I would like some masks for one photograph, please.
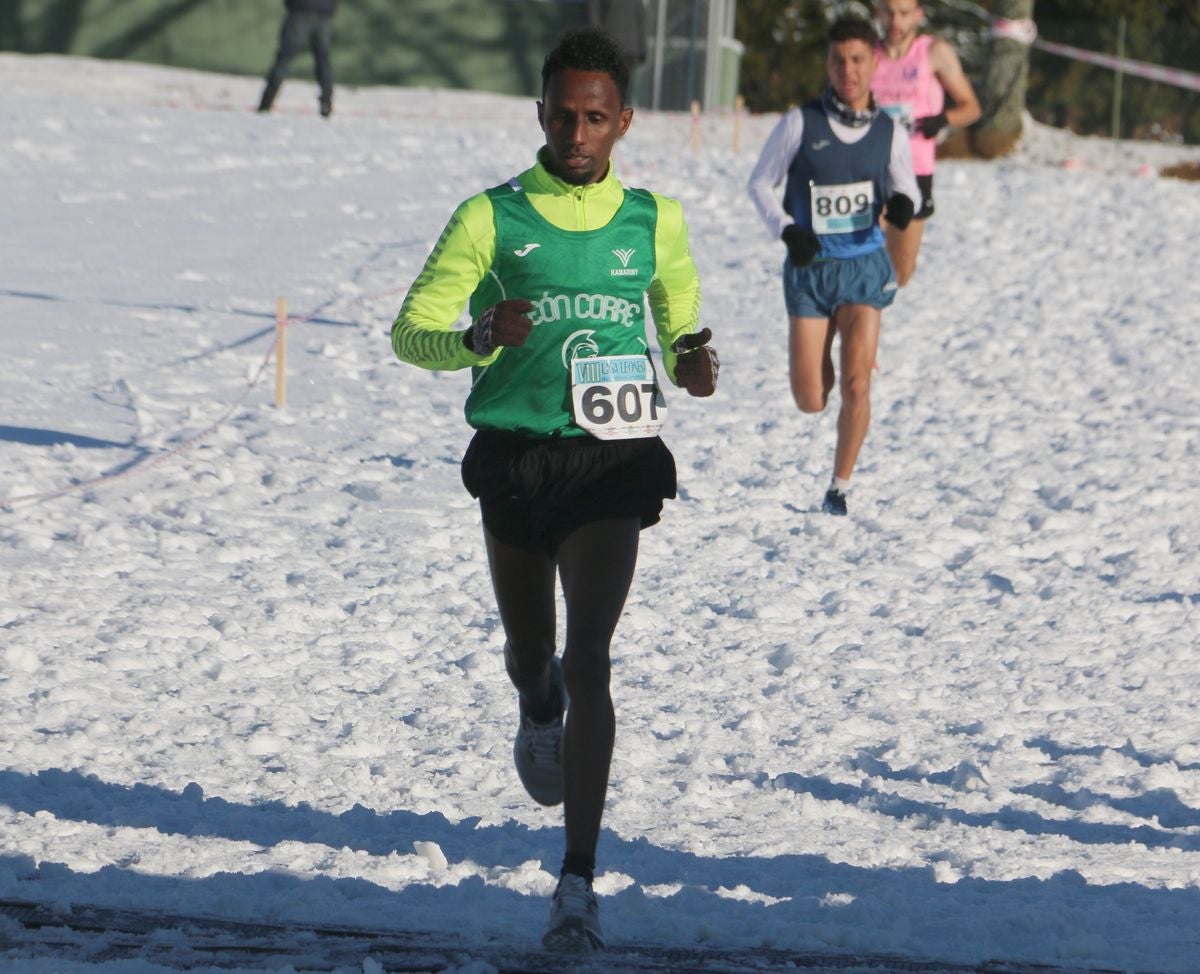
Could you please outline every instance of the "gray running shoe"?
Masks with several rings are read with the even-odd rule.
[[[561,877],[552,898],[549,922],[542,944],[550,950],[574,953],[590,953],[603,950],[605,945],[599,922],[597,899],[588,881],[580,876],[568,873]]]
[[[518,775],[525,789],[534,800],[545,806],[555,806],[563,802],[562,757],[562,739],[564,727],[562,711],[551,722],[541,723],[529,719],[521,702],[519,726],[514,743],[514,761]],[[560,663],[556,656],[551,662],[551,692],[565,703],[566,698]]]

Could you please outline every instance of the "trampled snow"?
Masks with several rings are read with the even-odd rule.
[[[1001,162],[943,162],[919,272],[885,317],[872,421],[844,520],[817,511],[832,463],[836,399],[821,417],[800,415],[788,393],[780,245],[761,228],[743,185],[774,117],[750,117],[706,116],[694,152],[689,117],[641,112],[616,157],[620,176],[682,200],[723,372],[713,400],[671,395],[666,439],[678,459],[680,496],[643,538],[638,575],[613,647],[618,740],[599,856],[602,919],[610,940],[883,953],[956,962],[1005,961],[1171,973],[1200,969],[1200,401],[1196,243],[1200,188],[1152,172],[1200,150],[1078,139],[1032,125],[1018,154]],[[339,90],[333,119],[318,118],[311,84],[290,81],[273,116],[253,114],[258,81],[127,64],[3,55],[0,148],[0,779],[0,898],[158,908],[244,919],[351,923],[537,942],[562,853],[561,817],[528,801],[510,764],[517,703],[506,679],[476,507],[459,482],[468,374],[429,374],[393,360],[388,325],[456,203],[528,166],[541,140],[532,100],[413,89]],[[287,405],[273,404],[275,298],[287,299]],[[64,969],[15,954],[2,958],[6,971]]]

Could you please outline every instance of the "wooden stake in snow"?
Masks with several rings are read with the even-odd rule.
[[[275,350],[276,366],[275,399],[276,405],[281,408],[286,406],[286,346],[287,324],[287,303],[285,298],[279,296],[276,307],[276,346]]]

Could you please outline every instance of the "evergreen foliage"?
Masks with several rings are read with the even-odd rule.
[[[739,0],[736,13],[736,36],[745,47],[741,68],[741,90],[750,111],[778,111],[807,101],[820,94],[825,76],[825,35],[829,22],[825,0]]]

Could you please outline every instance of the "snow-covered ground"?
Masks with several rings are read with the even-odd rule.
[[[614,648],[618,738],[597,879],[609,939],[891,953],[949,961],[1002,960],[1179,973],[1200,968],[1200,450],[1198,186],[1152,175],[1200,149],[1073,139],[1033,125],[1013,159],[942,164],[920,271],[886,316],[872,422],[845,520],[815,510],[830,472],[836,403],[820,418],[798,414],[788,394],[779,245],[763,232],[743,185],[774,117],[747,118],[736,152],[731,118],[707,117],[693,153],[689,117],[640,113],[617,155],[621,177],[682,199],[723,366],[720,394],[706,402],[673,395],[667,439],[679,463],[680,498],[644,537],[638,575]],[[456,202],[527,167],[540,140],[531,100],[412,89],[339,90],[334,119],[317,118],[311,84],[289,82],[272,117],[252,113],[259,82],[130,64],[0,55],[0,72],[0,656],[0,898],[160,908],[238,918],[355,923],[537,941],[562,851],[560,816],[528,801],[510,765],[516,703],[505,676],[476,508],[458,481],[467,375],[422,373],[392,359],[388,325]],[[273,404],[276,297],[289,302],[287,406]],[[91,969],[5,955],[5,971]]]

